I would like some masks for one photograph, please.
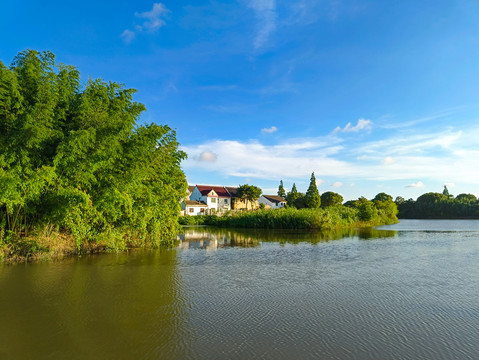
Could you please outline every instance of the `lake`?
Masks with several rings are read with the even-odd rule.
[[[173,249],[87,256],[46,263],[0,265],[0,359],[361,359],[478,359],[479,348],[479,220],[403,220],[399,224],[377,228],[334,232],[284,231],[238,231],[200,227],[185,228],[181,243]]]

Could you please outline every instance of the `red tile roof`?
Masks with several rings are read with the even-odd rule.
[[[200,191],[202,195],[206,195],[210,193],[212,189],[213,190],[214,190],[218,196],[219,197],[231,198],[231,196],[225,188],[220,186],[201,185],[197,185],[198,190]]]

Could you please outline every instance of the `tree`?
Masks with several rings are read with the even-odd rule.
[[[281,179],[277,194],[283,198],[287,197],[286,196],[286,192],[283,185],[283,181]]]
[[[307,191],[305,195],[306,206],[309,208],[319,208],[321,204],[321,199],[316,183],[314,172],[311,174],[310,184]]]
[[[291,190],[286,196],[286,198],[288,205],[293,206],[295,201],[299,196],[295,183],[294,182]]]
[[[186,192],[187,184],[179,163],[187,156],[179,150],[175,132],[165,125],[140,125],[136,122],[145,109],[144,105],[133,100],[136,91],[114,82],[90,80],[81,88],[79,71],[73,66],[55,65],[55,57],[53,53],[28,50],[17,54],[9,70],[0,62],[0,227],[14,234],[49,223],[74,235],[78,245],[97,238],[99,234],[118,232],[122,241],[127,240],[127,234],[135,233],[144,242],[148,239],[155,243],[162,239],[169,239],[177,234],[178,226],[179,201]]]
[[[452,198],[454,196],[450,195],[450,194],[448,190],[446,185],[444,185],[443,194],[444,195],[448,197],[448,198]]]
[[[392,196],[389,195],[383,192],[379,193],[378,193],[373,200],[374,201],[382,201],[380,202],[392,201]]]
[[[247,209],[249,201],[252,205],[255,201],[257,201],[261,195],[262,191],[259,187],[254,186],[254,185],[245,184],[243,185],[239,185],[237,193],[239,198],[240,198],[245,201],[246,205]]]
[[[324,207],[341,205],[343,201],[343,197],[339,194],[334,192],[326,192],[321,195],[321,206]]]

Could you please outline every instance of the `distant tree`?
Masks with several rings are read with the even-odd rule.
[[[476,196],[475,196],[472,194],[467,194],[464,193],[457,195],[456,200],[462,202],[476,202],[477,200]]]
[[[258,200],[261,195],[262,191],[259,187],[254,186],[254,185],[245,184],[239,186],[237,191],[238,197],[245,201],[246,205],[247,209],[249,201],[251,203],[251,207],[254,202]]]
[[[321,206],[324,207],[341,205],[343,201],[343,197],[339,194],[334,192],[329,191],[324,193],[321,196]]]
[[[287,204],[290,206],[294,206],[294,204],[296,200],[299,196],[295,183],[294,182],[291,190],[286,196]]]
[[[395,200],[395,203],[398,205],[403,204],[405,201],[406,200],[402,197],[401,196],[397,196]]]
[[[358,210],[358,216],[360,220],[365,221],[369,221],[377,217],[378,213],[377,209],[372,201],[368,201],[366,198],[362,197],[356,201],[355,206]]]
[[[283,181],[281,179],[277,194],[283,198],[287,197],[286,196],[286,192],[283,185]]]
[[[311,174],[310,184],[307,191],[305,195],[306,206],[309,208],[319,208],[321,204],[321,199],[317,186],[315,177],[314,172]]]
[[[448,198],[452,198],[454,196],[450,195],[450,194],[448,190],[446,185],[444,185],[443,194],[444,195],[448,197]]]
[[[392,196],[389,195],[383,192],[382,192],[378,194],[377,194],[373,200],[374,201],[381,201],[383,202],[388,201],[392,201]]]

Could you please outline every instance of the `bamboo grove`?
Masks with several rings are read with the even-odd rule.
[[[185,195],[187,184],[179,163],[187,156],[179,150],[175,132],[165,125],[138,125],[139,117],[146,107],[133,100],[134,90],[117,83],[90,79],[82,86],[79,71],[73,66],[56,63],[53,53],[28,50],[17,54],[9,68],[0,62],[0,246],[13,246],[23,238],[48,226],[58,232],[68,234],[73,237],[78,248],[102,238],[110,237],[124,243],[130,241],[155,244],[176,235],[180,199]]]

